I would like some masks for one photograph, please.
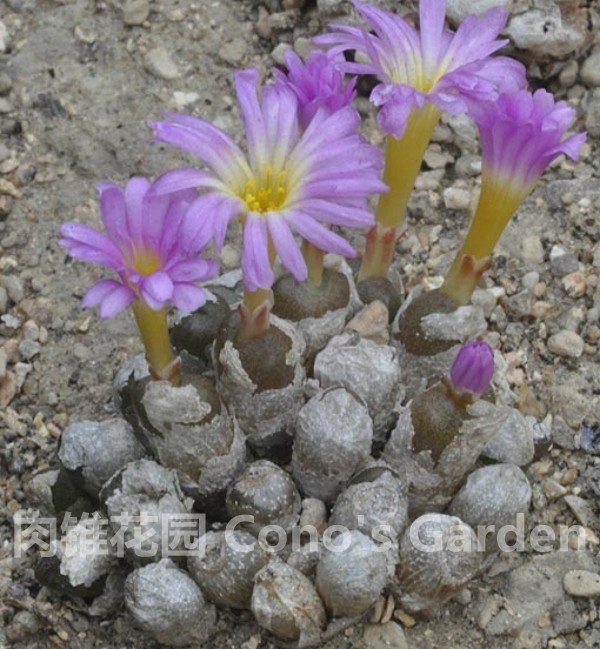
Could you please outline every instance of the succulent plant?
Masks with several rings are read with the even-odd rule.
[[[363,402],[344,387],[330,389],[316,395],[305,404],[298,414],[292,458],[292,473],[303,494],[320,499],[327,503],[333,502],[347,481],[357,469],[365,463],[370,456],[372,440],[372,421]]]
[[[450,514],[458,517],[473,528],[492,526],[493,533],[485,538],[485,548],[489,553],[498,549],[498,534],[503,526],[516,525],[518,514],[524,515],[529,511],[532,495],[532,490],[526,475],[518,466],[507,464],[496,464],[483,467],[470,474],[466,482],[451,502],[449,509]]]
[[[198,540],[198,544],[193,554],[188,557],[188,569],[207,599],[220,606],[228,606],[234,608],[249,608],[256,574],[268,561],[270,555],[250,533],[242,530],[227,530],[217,532],[209,531]]]
[[[235,415],[250,447],[257,455],[273,457],[278,454],[288,458],[291,450],[294,420],[298,411],[304,403],[303,388],[306,374],[301,362],[305,349],[305,341],[294,325],[271,315],[271,326],[265,334],[249,339],[242,338],[239,331],[239,316],[234,314],[215,342],[214,353],[218,392],[231,413]]]
[[[128,610],[137,622],[161,644],[175,647],[201,644],[208,639],[214,630],[216,621],[215,606],[206,602],[201,591],[190,576],[179,568],[169,559],[162,559],[160,562],[136,569],[128,577],[125,584],[125,601]]]
[[[360,615],[366,611],[377,601],[388,581],[386,553],[367,536],[358,530],[348,530],[331,539],[324,548],[317,566],[316,579],[316,587],[328,611],[335,617],[348,617]]]
[[[232,519],[238,516],[252,516],[252,522],[242,522],[243,526],[255,535],[259,534],[262,528],[269,525],[276,525],[288,533],[298,521],[300,513],[301,501],[300,495],[292,478],[286,471],[268,460],[257,460],[247,466],[243,473],[228,490],[226,501],[227,512]]]
[[[289,641],[297,641],[299,647],[306,646],[314,642],[318,642],[326,625],[326,611],[312,582],[298,570],[275,557],[257,573],[251,603],[251,609],[259,625],[268,630],[279,639]]]
[[[417,518],[404,533],[401,540],[397,571],[398,589],[402,606],[409,612],[431,611],[461,590],[477,573],[481,567],[483,555],[479,548],[477,536],[472,528],[456,517],[432,513]]]

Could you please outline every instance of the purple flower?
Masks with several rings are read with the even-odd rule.
[[[236,72],[236,91],[246,131],[248,157],[244,154],[226,133],[201,119],[182,115],[169,115],[169,120],[152,124],[157,140],[175,145],[194,154],[207,166],[208,170],[188,168],[169,171],[157,180],[153,190],[157,195],[188,188],[199,188],[201,192],[190,206],[184,236],[187,241],[201,247],[213,237],[218,248],[223,246],[229,221],[239,216],[243,227],[243,247],[242,266],[245,290],[252,291],[270,287],[274,280],[272,262],[275,254],[299,282],[307,279],[306,263],[293,236],[293,231],[321,250],[352,257],[356,252],[346,240],[321,224],[357,227],[372,226],[374,219],[367,206],[367,196],[388,189],[379,178],[382,161],[381,153],[356,133],[361,118],[354,109],[346,106],[332,115],[319,109],[303,133],[299,131],[297,96],[289,89],[279,84],[265,86],[260,101],[257,92],[259,72],[251,69]]]
[[[84,296],[83,305],[87,308],[100,304],[100,317],[112,318],[137,299],[141,299],[153,310],[160,311],[168,302],[185,311],[193,311],[204,304],[206,297],[204,291],[196,284],[214,277],[218,269],[217,263],[199,257],[202,246],[185,238],[184,234],[189,227],[186,211],[196,193],[188,191],[179,192],[166,197],[152,197],[149,192],[151,185],[147,178],[135,177],[128,182],[124,191],[117,185],[107,182],[99,186],[101,214],[106,234],[82,224],[71,222],[62,225],[60,244],[68,249],[70,256],[109,267],[118,273],[120,280],[104,279],[92,286]]]
[[[301,128],[305,128],[320,108],[324,109],[330,114],[350,104],[356,95],[355,88],[356,81],[354,77],[344,86],[344,74],[339,68],[340,63],[344,61],[343,57],[335,57],[319,51],[312,51],[304,64],[299,56],[290,50],[285,56],[285,60],[288,70],[287,74],[277,69],[274,72],[277,82],[290,89],[294,92],[298,100],[298,110]]]
[[[482,17],[468,16],[455,33],[444,28],[445,0],[420,0],[420,32],[394,13],[354,0],[353,4],[368,23],[373,35],[364,29],[341,25],[331,25],[338,31],[315,38],[316,43],[332,46],[332,55],[351,49],[367,57],[367,62],[348,62],[340,66],[345,72],[378,75],[382,81],[372,92],[371,101],[381,108],[378,118],[381,129],[399,139],[403,136],[408,118],[413,109],[422,109],[427,101],[450,113],[458,113],[467,111],[467,100],[494,100],[499,91],[509,92],[526,87],[525,70],[521,63],[505,57],[490,58],[490,55],[509,41],[496,39],[506,22],[509,13],[500,8],[489,9]]]
[[[576,115],[575,110],[562,101],[556,102],[551,94],[542,88],[533,93],[522,91],[501,95],[496,102],[473,103],[470,113],[478,125],[481,140],[484,180],[502,186],[502,191],[507,192],[510,197],[521,202],[547,167],[562,153],[576,160],[586,137],[585,132],[564,137],[567,130],[574,122]]]
[[[492,348],[485,342],[480,341],[463,344],[456,357],[450,371],[451,382],[456,389],[463,391],[467,391],[479,396],[487,390],[494,373],[494,356]]]

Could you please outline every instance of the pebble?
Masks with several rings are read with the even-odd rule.
[[[600,47],[595,47],[589,57],[584,62],[581,68],[581,79],[583,83],[590,87],[596,87],[600,86]]]
[[[9,43],[9,37],[7,28],[4,22],[0,21],[0,52],[4,53],[7,51]]]
[[[489,9],[495,7],[502,7],[509,12],[514,0],[479,0],[475,3],[470,0],[448,0],[446,4],[446,13],[450,22],[456,27],[463,22],[466,17],[473,14],[480,16],[484,14]]]
[[[550,352],[557,355],[575,358],[580,357],[583,352],[584,342],[582,338],[575,332],[567,330],[562,330],[548,339],[547,345]]]
[[[555,500],[565,495],[567,492],[566,488],[561,485],[555,480],[549,478],[543,481],[543,486],[544,494],[551,500]]]
[[[128,0],[123,7],[123,23],[130,26],[142,25],[148,17],[150,12],[150,6],[148,0]]]
[[[89,359],[92,355],[92,351],[87,347],[80,342],[74,344],[73,348],[73,352],[74,356],[80,360],[84,361]]]
[[[154,76],[166,80],[173,80],[179,78],[181,74],[178,68],[168,52],[162,47],[157,47],[148,51],[144,58],[144,64],[147,71]]]
[[[371,624],[366,625],[363,635],[364,645],[370,649],[408,649],[408,645],[402,628],[394,622],[387,622],[389,623],[373,625]]]
[[[189,106],[197,102],[200,98],[200,94],[195,92],[191,92],[175,91],[173,94],[173,101],[175,108],[179,110],[183,110]]]
[[[362,337],[371,339],[375,342],[386,345],[389,341],[389,326],[388,328],[389,313],[387,308],[380,300],[376,300],[367,305],[348,322],[345,329],[357,331]]]
[[[475,155],[469,154],[464,154],[455,162],[455,171],[457,176],[464,178],[478,176],[482,170],[482,165],[481,158]]]
[[[523,275],[522,281],[523,287],[533,292],[534,287],[538,284],[539,280],[539,273],[536,271],[531,271]]]
[[[5,288],[1,286],[0,287],[0,315],[2,315],[6,313],[8,308],[8,294]]]
[[[416,620],[414,617],[407,613],[402,609],[396,609],[394,612],[393,617],[399,621],[400,621],[402,625],[406,628],[413,628],[416,624]]]
[[[565,574],[563,584],[566,592],[575,597],[583,597],[594,598],[600,596],[600,575],[586,570],[571,570]]]
[[[22,301],[24,297],[24,290],[20,279],[14,275],[0,275],[0,286],[6,290],[9,298],[16,304]]]
[[[571,58],[566,64],[561,71],[559,75],[559,82],[563,88],[569,88],[574,85],[577,80],[579,69],[577,61]]]
[[[577,272],[570,273],[562,278],[562,284],[564,289],[569,296],[575,298],[583,296],[586,290],[586,279],[583,273],[576,271]]]
[[[329,16],[338,15],[344,13],[345,0],[317,0],[317,8],[320,13],[325,16]]]
[[[468,189],[449,187],[443,190],[443,198],[445,207],[448,209],[458,210],[463,211],[468,210],[471,199],[471,193]]]
[[[246,56],[247,52],[247,40],[240,38],[234,38],[233,40],[223,45],[218,52],[219,57],[224,61],[234,66],[240,65]]]
[[[29,360],[33,358],[40,353],[41,347],[40,343],[34,340],[24,339],[19,344],[19,352],[24,359]]]
[[[0,380],[2,380],[6,374],[7,364],[8,360],[6,352],[4,348],[0,348]]]
[[[7,630],[7,638],[13,642],[18,642],[23,640],[29,636],[38,632],[40,628],[40,624],[37,617],[32,613],[26,610],[23,610],[16,613]]]
[[[16,378],[14,373],[10,371],[7,371],[4,377],[0,382],[0,409],[5,409],[16,395],[18,391]]]
[[[550,251],[550,265],[553,274],[560,277],[564,277],[564,276],[579,270],[579,263],[577,258],[574,254],[568,253],[561,247],[555,244]]]
[[[304,60],[306,59],[314,48],[312,42],[309,38],[303,37],[298,37],[294,42],[294,49],[297,54]]]
[[[14,368],[15,376],[17,387],[20,390],[32,369],[32,365],[27,363],[20,362],[15,364]]]
[[[597,88],[591,97],[587,106],[587,110],[585,116],[585,121],[586,129],[591,137],[596,137],[600,136],[600,93]]]
[[[0,97],[0,114],[7,114],[13,111],[14,109],[12,102],[8,99],[4,97]]]
[[[534,265],[538,265],[542,263],[544,259],[544,249],[540,237],[537,235],[527,235],[523,237],[521,251],[522,260],[529,266]]]
[[[540,8],[527,11],[512,18],[506,32],[517,48],[531,51],[533,54],[558,58],[568,55],[584,45],[587,35],[562,18],[560,9],[553,3],[548,3],[548,5]]]
[[[565,502],[576,518],[581,525],[588,526],[594,517],[591,505],[587,500],[578,496],[569,494],[564,497]]]
[[[453,156],[447,152],[441,150],[431,150],[431,147],[426,153],[424,157],[425,162],[430,169],[442,169],[448,164],[452,163],[454,160]]]
[[[271,51],[271,56],[276,64],[281,65],[285,65],[285,56],[288,51],[293,48],[287,43],[280,43]]]

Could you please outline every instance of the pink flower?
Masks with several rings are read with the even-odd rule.
[[[156,140],[177,146],[197,156],[208,169],[185,168],[168,171],[157,180],[152,191],[158,195],[189,188],[199,189],[199,193],[189,208],[184,238],[201,247],[213,238],[218,248],[223,246],[229,221],[239,218],[243,227],[242,267],[245,291],[271,287],[274,281],[272,258],[277,254],[283,264],[298,281],[307,280],[307,265],[294,237],[295,233],[321,250],[354,257],[355,251],[345,239],[326,226],[369,227],[375,220],[366,203],[370,194],[388,189],[380,179],[382,154],[356,132],[361,119],[355,109],[347,106],[330,115],[325,111],[318,111],[303,132],[299,127],[297,94],[281,84],[266,85],[258,95],[259,72],[251,69],[236,72],[236,89],[246,132],[247,156],[223,131],[201,119],[184,115],[168,115],[168,120],[151,124],[156,132]]]
[[[117,185],[107,182],[99,186],[101,215],[107,233],[100,232],[86,225],[73,222],[62,224],[60,244],[68,249],[70,256],[110,267],[119,275],[119,279],[104,279],[92,286],[84,296],[83,304],[86,308],[100,304],[100,317],[112,318],[138,299],[142,300],[153,310],[158,311],[169,303],[185,311],[193,311],[203,305],[206,299],[205,293],[198,283],[209,279],[217,273],[218,263],[199,258],[202,246],[188,240],[183,235],[187,227],[186,211],[196,192],[185,191],[158,197],[150,195],[151,184],[146,178],[134,177],[128,182],[124,191]]]
[[[305,129],[318,110],[322,109],[331,114],[350,104],[356,95],[355,87],[356,83],[354,77],[344,86],[344,74],[340,69],[340,65],[344,60],[342,56],[334,57],[317,50],[311,52],[304,64],[299,56],[291,50],[285,55],[285,60],[288,70],[287,74],[277,69],[274,72],[277,82],[293,91],[298,99],[298,111],[301,128]]]
[[[397,15],[374,6],[354,0],[353,3],[374,33],[364,29],[342,25],[331,25],[336,31],[316,38],[315,43],[331,46],[332,55],[352,49],[366,57],[367,62],[347,62],[341,65],[342,70],[351,73],[377,75],[382,81],[374,89],[370,97],[374,104],[381,107],[378,118],[381,129],[399,139],[403,136],[408,118],[413,109],[421,109],[428,102],[449,113],[461,113],[467,110],[467,100],[494,100],[500,92],[509,92],[526,87],[525,70],[521,64],[509,58],[489,56],[509,41],[496,39],[508,19],[508,13],[500,8],[492,8],[481,17],[468,16],[455,34],[444,28],[445,0],[420,0],[420,30],[418,31]]]

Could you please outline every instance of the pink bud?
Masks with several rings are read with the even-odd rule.
[[[458,353],[450,370],[450,378],[455,388],[473,393],[479,396],[485,392],[489,385],[494,373],[494,357],[492,348],[486,342],[476,341],[464,345]]]

